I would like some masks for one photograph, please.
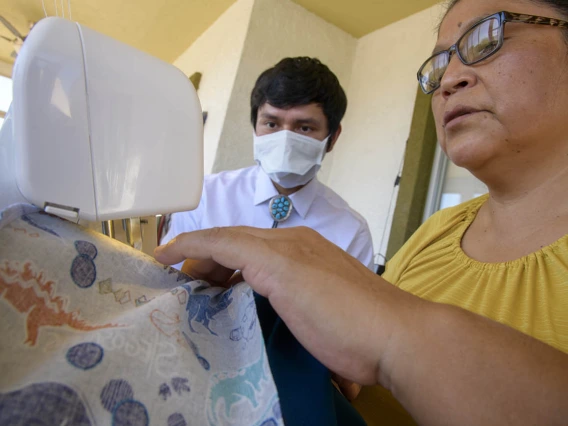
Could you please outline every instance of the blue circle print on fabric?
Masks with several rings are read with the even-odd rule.
[[[66,357],[69,363],[80,369],[87,370],[93,368],[101,362],[104,352],[102,347],[95,343],[90,342],[78,344],[72,347],[68,350]]]
[[[125,400],[132,400],[133,396],[133,392],[132,388],[128,382],[124,380],[120,379],[111,380],[106,384],[101,392],[100,396],[101,402],[103,406],[107,411],[112,412],[118,404]]]
[[[93,285],[95,281],[96,277],[96,268],[94,263],[88,255],[82,254],[75,257],[72,263],[70,273],[73,281],[76,285],[82,288],[87,288]]]
[[[140,402],[133,400],[124,400],[118,405],[114,411],[112,419],[112,426],[145,426],[149,425],[149,417],[145,406]]]
[[[0,394],[0,425],[50,426],[55,425],[91,426],[85,404],[75,390],[63,384],[52,382],[32,383],[21,389],[8,393]]]
[[[277,423],[275,419],[271,418],[269,419],[264,421],[260,426],[277,426]]]
[[[167,424],[167,426],[187,426],[187,424],[182,414],[178,413],[174,413],[168,417]]]
[[[89,257],[90,259],[94,260],[96,257],[98,253],[97,249],[95,245],[89,242],[81,240],[77,240],[74,244],[77,251],[80,255],[85,255]]]

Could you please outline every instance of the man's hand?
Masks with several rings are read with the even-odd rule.
[[[269,299],[273,307],[299,341],[317,358],[328,367],[347,379],[364,384],[375,384],[378,380],[379,363],[392,342],[393,320],[379,322],[379,317],[398,319],[420,300],[395,288],[371,272],[356,259],[308,228],[266,230],[243,227],[209,229],[180,235],[167,245],[155,249],[156,260],[166,264],[174,264],[186,259],[194,259],[184,265],[184,271],[197,278],[211,280],[214,284],[226,286],[239,280],[232,275],[235,270],[240,270],[244,279],[255,291]],[[382,316],[395,305],[398,312]]]

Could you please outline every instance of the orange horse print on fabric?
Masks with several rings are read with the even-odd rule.
[[[49,326],[54,327],[68,326],[75,330],[86,331],[108,328],[119,327],[113,324],[92,325],[81,319],[79,310],[66,312],[67,300],[59,296],[54,296],[55,288],[55,283],[44,278],[43,273],[36,273],[29,262],[24,264],[22,269],[17,262],[15,266],[11,266],[10,262],[5,262],[4,266],[0,267],[0,296],[8,302],[15,309],[20,313],[27,315],[26,322],[27,340],[24,342],[32,346],[36,344],[41,327]]]

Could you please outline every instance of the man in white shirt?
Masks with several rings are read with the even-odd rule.
[[[337,194],[316,179],[325,153],[331,152],[341,132],[341,120],[345,114],[347,99],[335,75],[316,58],[286,58],[260,75],[251,94],[251,118],[256,166],[220,173],[205,177],[202,199],[195,211],[172,214],[170,229],[160,243],[165,244],[181,233],[213,227],[234,226],[249,226],[261,228],[306,226],[315,230],[370,268],[373,267],[372,239],[366,221]],[[281,410],[276,416],[282,416],[287,426],[361,426],[366,423],[332,384],[330,372],[303,348],[276,314],[267,299],[255,294],[255,304],[273,377],[279,394]],[[346,397],[352,397],[358,393],[359,385],[335,377]],[[174,266],[181,270],[182,263]]]
[[[170,228],[162,243],[166,243],[175,236],[184,232],[221,226],[249,226],[263,228],[269,228],[274,224],[268,208],[269,200],[279,194],[272,182],[258,165],[248,168],[216,174],[205,177],[203,195],[198,207],[195,211],[173,214]],[[366,221],[333,191],[314,178],[302,189],[290,195],[293,206],[292,214],[286,221],[279,223],[278,227],[309,226],[372,269],[372,241]],[[181,269],[182,263],[174,266]]]
[[[205,177],[202,198],[197,210],[173,214],[168,231],[160,243],[164,244],[183,232],[222,226],[250,226],[262,228],[273,227],[274,220],[269,209],[269,200],[280,194],[288,196],[293,204],[292,212],[287,220],[278,223],[278,228],[302,226],[310,227],[372,269],[373,265],[373,249],[371,236],[366,220],[355,211],[337,194],[318,180],[316,174],[326,153],[331,152],[341,132],[341,122],[347,106],[346,96],[336,77],[328,68],[315,58],[285,58],[259,77],[251,96],[251,110],[256,166],[233,171],[223,172]],[[174,266],[181,270],[182,263]]]

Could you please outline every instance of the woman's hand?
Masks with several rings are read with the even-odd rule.
[[[205,279],[216,285],[227,286],[240,280],[232,274],[239,269],[244,279],[255,291],[269,299],[273,307],[304,347],[329,368],[349,380],[364,384],[378,383],[379,364],[393,341],[392,331],[395,322],[420,301],[398,290],[367,269],[359,261],[308,228],[266,230],[243,227],[204,230],[180,235],[166,245],[155,250],[156,259],[162,263],[174,264],[186,259],[193,259],[184,264],[184,271],[196,278]],[[398,308],[390,315],[386,314],[394,305]],[[391,317],[387,321],[379,319]]]

